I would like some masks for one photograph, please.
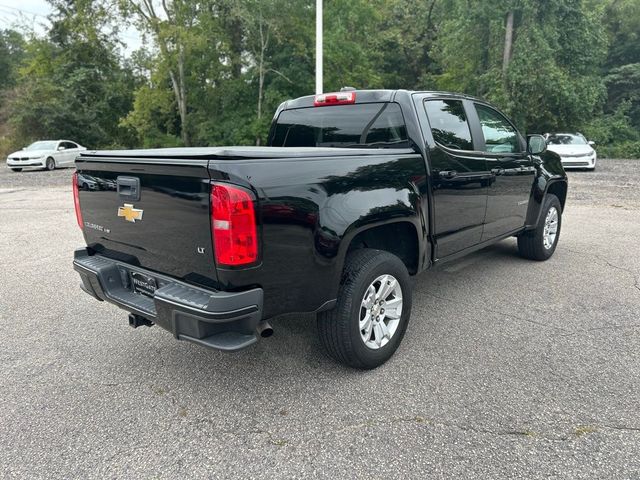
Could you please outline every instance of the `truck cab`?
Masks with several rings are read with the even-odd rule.
[[[176,338],[223,350],[243,349],[272,331],[269,321],[283,313],[317,312],[319,335],[332,358],[356,368],[374,368],[388,359],[398,346],[407,327],[411,309],[410,276],[515,235],[521,255],[536,260],[548,260],[557,247],[568,182],[558,156],[547,150],[542,136],[525,137],[501,111],[479,99],[454,93],[395,90],[349,90],[286,101],[275,112],[267,147],[226,147],[84,152],[77,160],[77,175],[94,178],[105,189],[85,189],[74,179],[76,212],[88,246],[77,251],[74,264],[82,278],[84,290],[99,300],[111,301],[131,313],[132,326],[157,324],[173,333]]]

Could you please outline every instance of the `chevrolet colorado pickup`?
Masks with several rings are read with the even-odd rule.
[[[567,191],[567,178],[557,154],[547,151],[543,136],[523,137],[506,115],[482,100],[454,93],[377,90],[349,90],[286,101],[276,110],[267,147],[225,147],[83,152],[77,157],[73,185],[76,216],[87,246],[75,252],[74,264],[86,293],[130,311],[129,322],[133,327],[157,324],[179,339],[220,350],[236,351],[274,332],[267,321],[279,315],[294,312],[316,312],[320,340],[334,359],[355,368],[373,368],[385,362],[395,352],[407,329],[412,303],[411,276],[514,235],[521,255],[532,260],[548,260],[557,246]],[[86,188],[82,178],[92,178],[95,188]]]

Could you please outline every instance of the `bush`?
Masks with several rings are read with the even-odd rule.
[[[13,152],[20,149],[20,147],[11,136],[4,136],[0,134],[0,163],[4,163],[8,155]],[[0,125],[0,130],[2,129]]]
[[[601,158],[635,159],[640,159],[640,141],[636,141],[634,142],[625,142],[599,147],[597,147],[598,156]]]
[[[599,157],[610,158],[640,158],[640,134],[633,124],[628,114],[632,106],[631,101],[623,101],[613,113],[604,115],[597,117],[583,127],[582,131],[588,139],[596,142]]]

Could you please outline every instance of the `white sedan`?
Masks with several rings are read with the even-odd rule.
[[[20,151],[10,154],[7,159],[7,165],[12,171],[20,172],[24,168],[44,168],[48,170],[52,170],[59,167],[72,167],[79,152],[86,150],[86,148],[81,146],[77,143],[65,140],[51,140],[49,141],[38,141],[32,144]]]
[[[558,154],[561,158],[562,165],[566,168],[582,168],[592,170],[596,168],[597,155],[594,148],[595,143],[586,139],[582,134],[578,133],[573,134],[568,133],[545,134],[548,150],[552,151]]]

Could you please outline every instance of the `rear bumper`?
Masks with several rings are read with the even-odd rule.
[[[110,302],[127,311],[145,318],[172,333],[177,339],[190,341],[206,347],[227,351],[236,351],[255,343],[258,337],[256,330],[262,319],[263,299],[263,290],[259,288],[241,292],[226,292],[203,289],[160,274],[98,255],[90,255],[87,249],[78,249],[74,255],[74,268],[80,275],[82,281],[81,288],[96,299]],[[132,292],[131,275],[134,271],[154,278],[158,285],[152,297]]]

